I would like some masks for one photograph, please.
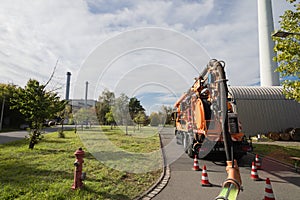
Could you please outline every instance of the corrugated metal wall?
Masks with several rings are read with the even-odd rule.
[[[284,95],[282,95],[282,88],[277,86],[271,87],[236,87],[230,86],[229,91],[236,103],[236,107],[240,122],[242,123],[242,131],[248,136],[256,135],[260,133],[267,133],[272,131],[277,132],[283,131],[288,128],[293,127],[300,127],[300,104],[295,101],[285,99]]]

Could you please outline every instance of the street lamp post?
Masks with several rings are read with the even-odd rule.
[[[0,125],[0,131],[2,131],[3,117],[4,112],[5,100],[5,96],[3,99],[1,112]]]
[[[300,35],[300,33],[285,32],[286,31],[277,30],[279,31],[277,31],[273,34],[272,35],[272,36],[277,37],[285,38],[290,35]]]

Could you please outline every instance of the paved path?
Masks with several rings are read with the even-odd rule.
[[[0,144],[2,144],[6,143],[23,139],[25,139],[25,135],[26,137],[28,134],[28,132],[24,130],[22,130],[18,131],[6,132],[0,133]],[[48,133],[57,131],[57,129],[61,128],[61,126],[57,126],[55,127],[51,127],[45,128],[45,133]],[[66,125],[68,126],[64,126],[65,131],[66,130],[71,129],[75,126]]]
[[[193,171],[193,159],[191,159],[181,151],[179,158],[174,160],[175,157],[174,152],[168,152],[176,150],[178,155],[178,146],[174,139],[174,134],[173,130],[166,130],[161,132],[163,144],[167,146],[165,149],[171,172],[169,181],[165,188],[152,199],[159,200],[179,200],[183,199],[187,200],[202,199],[214,199],[220,192],[222,183],[227,177],[225,170],[225,166],[220,163],[215,163],[205,160],[200,160],[199,163],[200,167],[206,164],[208,173],[209,180],[213,185],[213,187],[201,187],[201,179],[202,171]],[[263,199],[265,194],[265,179],[270,178],[274,193],[276,199],[294,200],[299,199],[300,183],[300,173],[294,173],[294,169],[285,165],[275,162],[266,158],[262,158],[263,170],[258,170],[258,174],[262,181],[254,181],[250,179],[251,167],[251,163],[254,157],[251,153],[241,160],[239,164],[244,190],[240,194],[238,198],[240,200]],[[170,146],[174,145],[177,147],[171,148]],[[173,160],[175,162],[169,162]]]
[[[0,133],[0,144],[2,144],[18,140],[24,139],[28,134],[28,132],[26,131],[12,131],[14,132],[10,132]]]

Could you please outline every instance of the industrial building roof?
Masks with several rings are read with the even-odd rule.
[[[235,102],[236,106],[236,111],[238,114],[240,122],[242,123],[243,131],[247,136],[261,134],[272,132],[282,132],[288,128],[293,128],[300,127],[300,104],[293,100],[286,99],[282,93],[282,87],[275,86],[271,87],[253,87],[248,86],[244,87],[238,86],[229,86],[229,94]]]
[[[283,100],[286,99],[282,93],[282,87],[278,86],[267,87],[243,86],[236,86],[232,87],[233,86],[229,87],[229,92],[233,95],[235,99],[249,99],[247,100],[254,99],[279,99]]]

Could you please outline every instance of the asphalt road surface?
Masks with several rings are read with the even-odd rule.
[[[6,132],[0,133],[0,144],[2,144],[6,143],[23,139],[27,136],[28,136],[28,131],[22,130],[18,131]],[[62,126],[56,126],[54,127],[48,127],[44,129],[45,133],[48,133],[57,131]],[[65,130],[68,130],[73,128],[73,126],[67,125],[64,126]]]
[[[193,159],[189,158],[183,151],[182,147],[176,144],[174,133],[174,129],[170,128],[164,128],[160,132],[168,164],[170,168],[170,178],[168,183],[164,189],[153,198],[156,200],[177,200],[213,199],[218,196],[221,190],[221,185],[227,177],[224,164],[220,162],[213,163],[215,162],[204,160],[199,160],[199,165],[201,169],[206,164],[209,182],[214,185],[211,187],[201,187],[201,179],[202,171],[193,171]],[[259,181],[254,181],[250,178],[251,172],[251,163],[255,157],[251,154],[247,154],[239,163],[244,190],[239,194],[238,199],[241,200],[254,200],[263,199],[265,196],[265,179],[268,178],[271,180],[272,189],[276,199],[289,200],[293,200],[300,199],[300,174],[295,172],[294,168],[287,166],[266,158],[262,158],[262,170],[258,170],[258,176],[263,180]]]

